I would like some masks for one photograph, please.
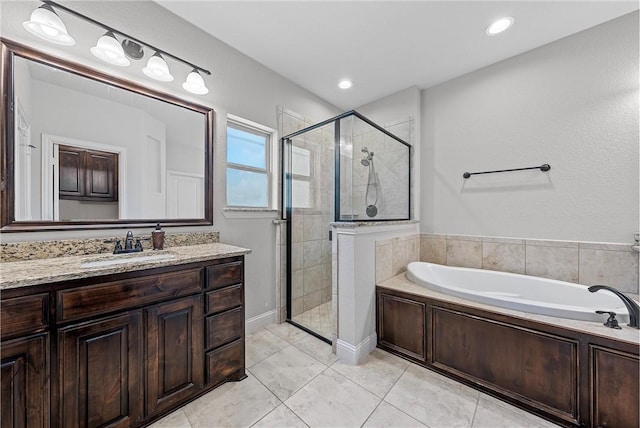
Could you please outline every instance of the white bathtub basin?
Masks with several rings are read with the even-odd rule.
[[[439,292],[482,303],[513,310],[543,315],[587,321],[604,321],[607,316],[595,313],[596,309],[615,312],[620,323],[628,322],[628,311],[620,299],[612,293],[602,290],[595,293],[589,292],[586,286],[555,280],[531,276],[487,270],[446,266],[424,262],[411,262],[407,268],[407,278],[413,282]]]
[[[111,258],[87,261],[83,261],[81,265],[82,268],[88,268],[105,267],[138,263],[161,261],[172,259],[176,257],[175,254],[170,253],[156,254],[147,254],[139,253],[137,254],[128,254],[119,256],[115,256]]]

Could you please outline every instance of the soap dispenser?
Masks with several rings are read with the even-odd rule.
[[[163,250],[164,244],[164,237],[165,233],[161,228],[159,223],[157,223],[156,228],[152,233],[152,237],[153,249],[156,250]]]

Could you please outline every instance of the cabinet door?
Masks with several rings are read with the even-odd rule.
[[[84,184],[83,153],[80,149],[59,145],[59,194],[61,199],[81,199],[84,195]]]
[[[201,294],[156,305],[145,309],[146,331],[147,335],[146,344],[146,407],[148,415],[157,414],[195,393],[203,387],[204,352],[203,343],[203,303]]]
[[[592,427],[637,427],[640,419],[639,406],[639,397],[640,361],[639,356],[592,345],[591,350],[591,365]]]
[[[3,342],[0,347],[0,354],[1,358],[0,371],[1,396],[0,403],[0,428],[32,427],[45,428],[49,427],[49,376],[47,351],[48,347],[48,334],[39,335]]]
[[[143,399],[141,377],[142,371],[141,312],[137,311],[64,328],[59,331],[58,339],[59,383],[58,388],[60,404],[58,412],[58,425],[62,427],[123,427],[133,425],[142,418]]]
[[[117,188],[117,162],[118,155],[113,153],[90,151],[85,152],[85,153],[85,170],[86,174],[85,183],[85,195],[87,199],[94,200],[118,201]]]
[[[425,304],[395,296],[379,293],[378,298],[378,341],[380,345],[394,350],[419,361],[426,361],[426,329],[425,325],[426,309]]]

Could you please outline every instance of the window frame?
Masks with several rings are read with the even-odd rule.
[[[276,208],[277,200],[277,189],[274,188],[277,181],[278,166],[277,163],[277,131],[274,129],[232,114],[227,114],[224,160],[225,170],[224,176],[225,184],[225,207],[222,212],[226,215],[233,212],[248,213],[258,213],[279,212]],[[227,172],[229,168],[236,170],[265,174],[267,177],[267,206],[255,207],[257,206],[235,205],[230,205],[227,198],[228,192]],[[228,134],[229,127],[266,136],[265,149],[265,169],[226,161],[229,141]]]

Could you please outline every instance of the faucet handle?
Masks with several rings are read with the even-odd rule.
[[[143,251],[142,245],[140,239],[136,239],[136,240],[135,244],[134,249],[137,250],[141,252]]]
[[[116,242],[113,254],[117,254],[123,251],[122,247],[121,242],[120,240],[116,240]]]
[[[615,312],[600,310],[596,310],[595,313],[600,314],[609,314],[609,317],[605,323],[602,324],[606,326],[615,329],[621,329],[616,318],[616,314]]]

